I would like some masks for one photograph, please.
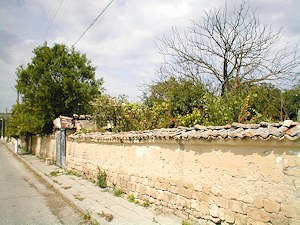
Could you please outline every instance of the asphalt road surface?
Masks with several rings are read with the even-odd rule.
[[[14,224],[19,225],[28,225],[77,224],[83,224],[83,214],[69,203],[63,199],[61,195],[53,190],[50,185],[32,171],[3,144],[0,141],[0,224],[6,225],[10,225]]]

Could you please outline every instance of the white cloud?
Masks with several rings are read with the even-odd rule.
[[[138,85],[144,82],[148,82],[155,77],[154,71],[158,68],[162,58],[159,54],[155,44],[156,38],[168,34],[173,26],[183,29],[190,25],[192,19],[198,20],[203,15],[203,11],[215,6],[224,4],[226,0],[150,0],[115,0],[107,10],[76,45],[75,48],[81,52],[86,54],[97,68],[96,74],[97,78],[104,77],[106,91],[114,95],[127,94],[131,100],[138,100],[139,90]],[[21,64],[25,64],[31,60],[33,48],[43,43],[43,38],[61,1],[47,1],[33,0],[15,1],[3,0],[0,4],[0,13],[1,17],[0,24],[0,38],[3,48],[0,49],[1,80],[0,103],[0,112],[15,103],[14,91],[8,86],[13,86],[16,78],[14,73],[16,68]],[[55,43],[64,43],[71,46],[109,2],[109,0],[103,1],[92,0],[86,1],[65,0],[50,29],[46,38],[49,45]],[[293,0],[282,1],[278,0],[267,1],[253,0],[249,2],[250,6],[258,7],[259,16],[268,23],[273,24],[275,28],[282,27],[285,31],[284,41],[294,42],[300,37],[300,19],[298,15],[300,8],[300,2]],[[3,101],[5,94],[10,93],[10,101]],[[242,2],[242,0],[227,1],[231,5]]]

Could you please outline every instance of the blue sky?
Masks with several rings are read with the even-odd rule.
[[[213,7],[223,5],[227,0],[115,0],[107,10],[76,45],[75,48],[86,55],[96,67],[96,78],[103,77],[105,82],[104,86],[109,94],[116,96],[120,94],[125,94],[129,96],[129,100],[136,101],[141,94],[138,86],[155,78],[155,72],[163,61],[163,57],[158,52],[155,42],[161,37],[171,32],[171,27],[175,26],[180,30],[189,26],[192,20],[200,20],[205,11]],[[15,71],[20,64],[26,65],[31,59],[33,49],[42,44],[45,39],[50,47],[55,43],[63,43],[69,46],[75,43],[78,38],[111,0],[91,0],[87,1],[73,0],[53,0],[49,1],[37,0],[0,0],[0,39],[1,43],[0,54],[0,112],[4,112],[6,107],[10,110],[12,105],[16,103],[17,94],[14,90],[16,76]],[[282,28],[283,32],[281,43],[295,45],[300,37],[300,0],[248,0],[250,7],[257,8],[257,13],[263,21],[273,26],[274,30]],[[227,4],[231,7],[235,4],[240,4],[242,0],[229,0]],[[57,16],[50,26],[56,12]]]

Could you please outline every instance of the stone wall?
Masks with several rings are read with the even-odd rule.
[[[141,201],[147,200],[158,208],[164,211],[174,213],[185,218],[205,223],[209,221],[213,223],[230,224],[276,224],[281,225],[300,224],[300,123],[288,121],[281,123],[241,124],[235,123],[231,125],[210,127],[196,126],[192,128],[180,128],[118,133],[91,133],[83,134],[79,132],[69,136],[66,145],[66,153],[67,169],[76,171],[90,179],[96,180],[99,169],[106,171],[108,186],[121,188],[127,194],[134,194],[135,198]],[[31,145],[32,153],[42,158],[49,158],[55,161],[55,136],[34,136]]]
[[[139,141],[97,141],[85,140],[84,136],[78,139],[70,138],[67,142],[67,169],[75,170],[89,178],[95,180],[98,172],[98,167],[106,171],[109,187],[115,186],[121,188],[128,194],[134,194],[138,200],[148,200],[159,208],[197,221],[211,221],[215,223],[232,224],[300,224],[300,164],[299,153],[300,145],[299,141],[292,141],[286,138],[278,140],[272,138],[267,140],[255,139],[234,139],[186,140],[178,139],[162,140],[158,139]]]
[[[56,158],[56,149],[55,151],[56,143],[55,136],[53,135],[33,135],[31,139],[31,141],[29,145],[30,151],[33,154],[39,157],[44,159],[48,158],[55,162]]]

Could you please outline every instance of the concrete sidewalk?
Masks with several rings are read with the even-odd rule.
[[[168,216],[160,214],[155,210],[151,208],[146,208],[130,202],[125,198],[113,196],[111,189],[102,189],[98,187],[93,183],[81,177],[73,175],[67,175],[66,171],[54,165],[46,165],[45,161],[36,157],[36,156],[29,154],[19,154],[18,156],[34,171],[43,178],[50,184],[63,196],[87,215],[87,214],[91,215],[91,220],[97,220],[101,225],[105,224],[118,225],[148,225],[152,224],[171,225],[181,224],[182,220],[174,216]],[[102,216],[100,215],[102,211],[105,215],[110,214],[113,216],[113,220],[109,222]],[[12,145],[8,143],[7,146],[12,150],[14,149]]]

